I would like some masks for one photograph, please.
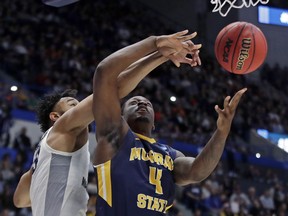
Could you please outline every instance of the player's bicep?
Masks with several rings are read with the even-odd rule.
[[[196,181],[193,181],[193,172],[192,167],[193,161],[196,159],[193,157],[185,157],[180,156],[182,157],[177,157],[174,161],[174,168],[173,173],[175,181],[176,184],[181,185],[185,185],[193,183],[196,183]],[[196,173],[195,173],[196,175],[198,174]]]

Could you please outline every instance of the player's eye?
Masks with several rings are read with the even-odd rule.
[[[131,100],[130,105],[134,105],[137,104],[137,101],[132,101]]]

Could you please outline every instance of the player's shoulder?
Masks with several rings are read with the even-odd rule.
[[[173,160],[177,157],[178,154],[176,153],[179,152],[172,147],[166,144],[159,142],[157,142],[157,146],[161,149],[166,152],[171,156],[172,156]]]

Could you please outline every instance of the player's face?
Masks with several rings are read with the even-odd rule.
[[[61,114],[65,113],[65,112],[74,107],[79,103],[79,101],[72,97],[65,97],[61,98],[55,107],[55,111],[60,113]]]
[[[150,101],[144,97],[140,96],[137,96],[130,98],[125,104],[123,111],[123,115],[126,120],[128,123],[132,121],[135,122],[144,122],[151,123],[153,126],[154,122],[154,110],[152,105]]]

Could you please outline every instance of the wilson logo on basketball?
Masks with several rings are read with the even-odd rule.
[[[251,38],[244,38],[243,40],[242,38],[242,43],[241,47],[240,52],[237,63],[236,70],[242,70],[242,69],[244,65],[245,60],[249,57],[249,52],[251,45]]]
[[[228,38],[224,47],[223,57],[223,61],[227,63],[229,62],[229,59],[228,58],[231,46],[232,46],[233,40],[232,40]]]

